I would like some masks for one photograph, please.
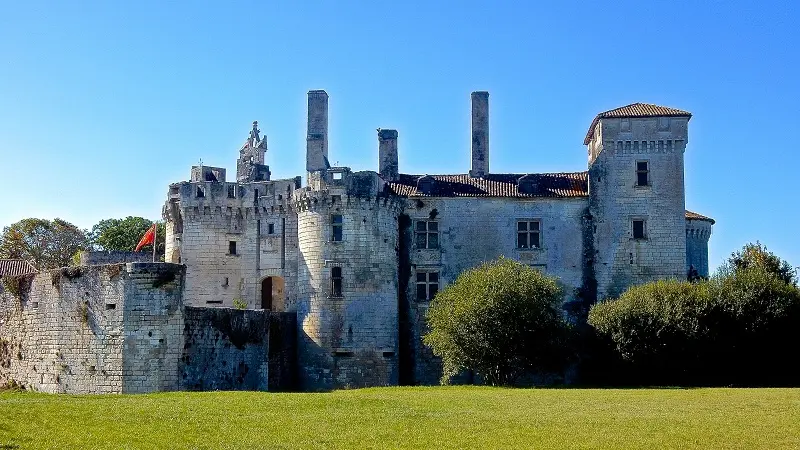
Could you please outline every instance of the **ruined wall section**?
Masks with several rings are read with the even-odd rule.
[[[178,378],[163,374],[172,359],[175,367],[182,342],[172,339],[177,321],[158,319],[168,315],[180,305],[180,292],[183,274],[182,267],[169,264],[134,263],[130,264],[67,268],[18,278],[20,287],[0,293],[0,383],[15,382],[34,390],[55,393],[100,393],[145,392],[174,388]]]
[[[119,266],[65,269],[44,272],[34,276],[18,277],[18,293],[6,289],[0,296],[0,385],[13,381],[34,390],[52,393],[121,392],[123,345],[124,334],[122,304],[124,300],[123,276],[119,274]]]
[[[302,190],[295,193],[295,203],[298,214],[300,260],[298,298],[298,359],[301,390],[311,390],[351,387],[394,385],[398,384],[398,216],[402,208],[397,199],[383,196],[383,181],[373,172],[345,173],[339,180],[334,174],[323,191]],[[341,241],[333,240],[334,216],[341,216]],[[334,292],[334,271],[341,272],[341,293]]]
[[[181,361],[181,375],[183,386],[188,390],[259,390],[264,391],[268,389],[268,373],[270,312],[262,310],[239,310],[227,308],[200,308],[185,306],[183,335],[184,343]]]
[[[409,313],[408,348],[412,353],[414,384],[438,384],[441,373],[441,363],[422,342],[422,337],[427,331],[424,317],[430,302],[417,296],[417,275],[421,273],[438,273],[439,290],[451,283],[464,271],[502,256],[519,261],[558,278],[565,290],[565,303],[575,300],[583,283],[582,265],[583,259],[581,224],[588,205],[587,198],[565,199],[540,198],[528,199],[482,198],[438,198],[422,197],[408,199],[404,212],[409,219],[405,229],[409,265],[406,293],[403,297]],[[540,225],[540,248],[517,249],[517,221],[538,221]],[[437,223],[438,235],[438,248],[427,248],[420,246],[415,232],[419,221]]]
[[[589,169],[590,211],[593,223],[596,255],[594,266],[597,282],[598,299],[616,296],[632,285],[665,278],[686,278],[686,234],[684,178],[684,153],[687,142],[688,117],[655,117],[650,118],[609,118],[600,120],[601,130],[589,144],[590,153],[594,156]],[[649,169],[649,186],[637,186],[637,162],[647,162]],[[645,239],[635,239],[633,233],[633,220],[645,220]]]
[[[182,332],[183,328],[183,291],[185,272],[185,267],[180,265],[159,263],[132,263],[124,266],[124,301],[122,305],[124,338],[123,345],[122,376],[122,393],[141,393],[178,390],[182,387],[179,369],[181,354],[184,344]]]
[[[231,307],[236,299],[244,301],[249,308],[261,308],[261,281],[268,276],[281,276],[285,285],[279,301],[274,302],[273,309],[289,310],[293,308],[295,295],[297,250],[296,216],[290,207],[292,192],[299,186],[299,179],[294,179],[244,184],[213,182],[186,182],[173,185],[165,209],[167,224],[167,254],[170,261],[177,259],[187,266],[185,302],[192,306]]]

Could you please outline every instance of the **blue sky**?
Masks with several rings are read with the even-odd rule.
[[[200,161],[234,170],[238,149],[255,119],[270,140],[267,160],[275,179],[304,174],[306,91],[325,88],[330,96],[330,162],[359,169],[377,169],[377,127],[399,129],[400,170],[407,173],[465,173],[469,165],[469,92],[490,90],[491,172],[585,171],[587,155],[581,141],[595,113],[641,100],[692,111],[686,161],[686,207],[717,219],[710,250],[712,268],[746,242],[758,240],[795,265],[800,265],[798,174],[800,154],[795,143],[800,117],[800,9],[795,2],[678,1],[582,2],[234,2],[0,2],[0,227],[27,217],[62,218],[87,229],[103,218],[136,215],[158,219],[169,183],[187,179],[190,166]]]

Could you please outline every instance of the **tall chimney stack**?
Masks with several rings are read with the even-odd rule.
[[[399,172],[398,157],[398,146],[397,142],[398,134],[397,130],[385,129],[378,129],[379,153],[379,173],[385,181],[392,181],[397,180]]]
[[[485,91],[477,91],[471,93],[472,113],[472,119],[471,130],[472,134],[471,153],[472,169],[471,167],[470,176],[476,178],[480,178],[489,173],[489,103],[488,101],[489,93]]]
[[[308,94],[307,140],[307,170],[309,173],[327,169],[329,167],[328,158],[328,94],[323,90],[310,90]]]

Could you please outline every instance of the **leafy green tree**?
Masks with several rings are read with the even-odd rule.
[[[432,301],[426,316],[430,331],[423,340],[443,362],[442,384],[447,384],[451,377],[466,369],[473,370],[493,385],[510,385],[521,375],[527,372],[546,372],[559,369],[566,355],[569,327],[562,310],[563,294],[556,280],[530,267],[506,258],[501,258],[463,273],[451,284],[439,292]]]
[[[101,221],[94,225],[90,234],[93,242],[99,249],[109,251],[133,251],[148,229],[152,226],[153,222],[145,218],[129,216],[123,219],[106,219]],[[157,226],[156,245],[156,254],[163,258],[165,245],[165,226],[163,222],[158,222]],[[152,251],[152,246],[148,245],[143,248]]]
[[[783,281],[790,284],[797,284],[797,275],[795,269],[786,261],[775,255],[767,250],[766,246],[757,241],[755,244],[751,243],[746,244],[740,251],[732,253],[727,262],[721,268],[719,273],[724,274],[731,271],[744,270],[750,268],[760,268],[766,271],[774,274]]]
[[[58,218],[51,221],[45,219],[27,218],[4,228],[2,238],[0,242],[0,258],[19,259],[27,260],[40,270],[70,266],[74,253],[89,248],[89,239],[85,230],[82,230],[70,223]]]

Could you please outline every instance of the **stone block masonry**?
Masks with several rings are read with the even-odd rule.
[[[184,307],[183,302],[184,266],[165,263],[129,263],[109,265],[66,268],[23,277],[5,278],[0,296],[0,385],[15,383],[32,390],[53,393],[139,393],[191,389],[268,389],[270,311],[214,309]],[[291,369],[282,367],[290,350],[283,348],[277,350],[273,365],[281,374]],[[293,324],[283,318],[278,325],[294,333]],[[284,345],[293,347],[293,340],[286,339]]]

